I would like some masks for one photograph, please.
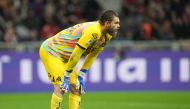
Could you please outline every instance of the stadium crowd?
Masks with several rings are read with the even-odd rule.
[[[51,36],[62,29],[81,22],[97,20],[99,15],[106,9],[100,2],[102,0],[0,0],[0,42],[12,43],[13,42],[32,41],[36,41],[43,40]],[[189,0],[118,0],[120,3],[118,12],[120,15],[121,24],[121,28],[118,34],[120,36],[116,39],[137,40],[171,40],[190,39],[190,4]],[[114,2],[112,5],[114,6]]]

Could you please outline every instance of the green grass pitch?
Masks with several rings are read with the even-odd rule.
[[[190,109],[190,92],[93,92],[95,93],[92,92],[82,95],[82,98],[81,109]],[[51,94],[49,93],[27,93],[23,94],[0,94],[0,109],[49,109]],[[61,109],[68,109],[68,94],[64,97],[63,101],[64,100],[62,107],[64,107]]]

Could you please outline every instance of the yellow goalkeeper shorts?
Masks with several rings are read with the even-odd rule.
[[[48,77],[52,84],[57,85],[55,84],[60,85],[61,85],[63,81],[63,75],[64,77],[66,63],[65,63],[62,61],[64,60],[59,57],[55,57],[47,53],[43,47],[43,44],[40,48],[39,54],[42,62],[43,63],[45,68],[48,75]],[[75,68],[72,73],[70,77],[70,84],[74,84],[77,85],[77,73],[76,68]]]

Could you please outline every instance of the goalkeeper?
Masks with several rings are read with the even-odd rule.
[[[98,21],[81,23],[69,28],[63,30],[43,42],[40,48],[40,57],[45,67],[47,73],[50,80],[53,85],[54,89],[51,100],[51,109],[61,109],[61,105],[63,96],[66,92],[70,91],[69,98],[69,109],[79,109],[80,105],[81,98],[81,94],[85,92],[85,87],[84,78],[87,73],[89,68],[100,52],[104,49],[105,45],[109,42],[112,37],[115,37],[120,26],[119,18],[117,13],[111,10],[108,10],[103,13]],[[78,74],[75,67],[82,55],[86,56],[83,64]]]

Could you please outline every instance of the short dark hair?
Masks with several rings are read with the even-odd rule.
[[[101,24],[104,24],[106,21],[111,22],[115,16],[118,17],[120,17],[117,15],[119,14],[112,10],[108,10],[106,11],[100,16],[99,21]]]

